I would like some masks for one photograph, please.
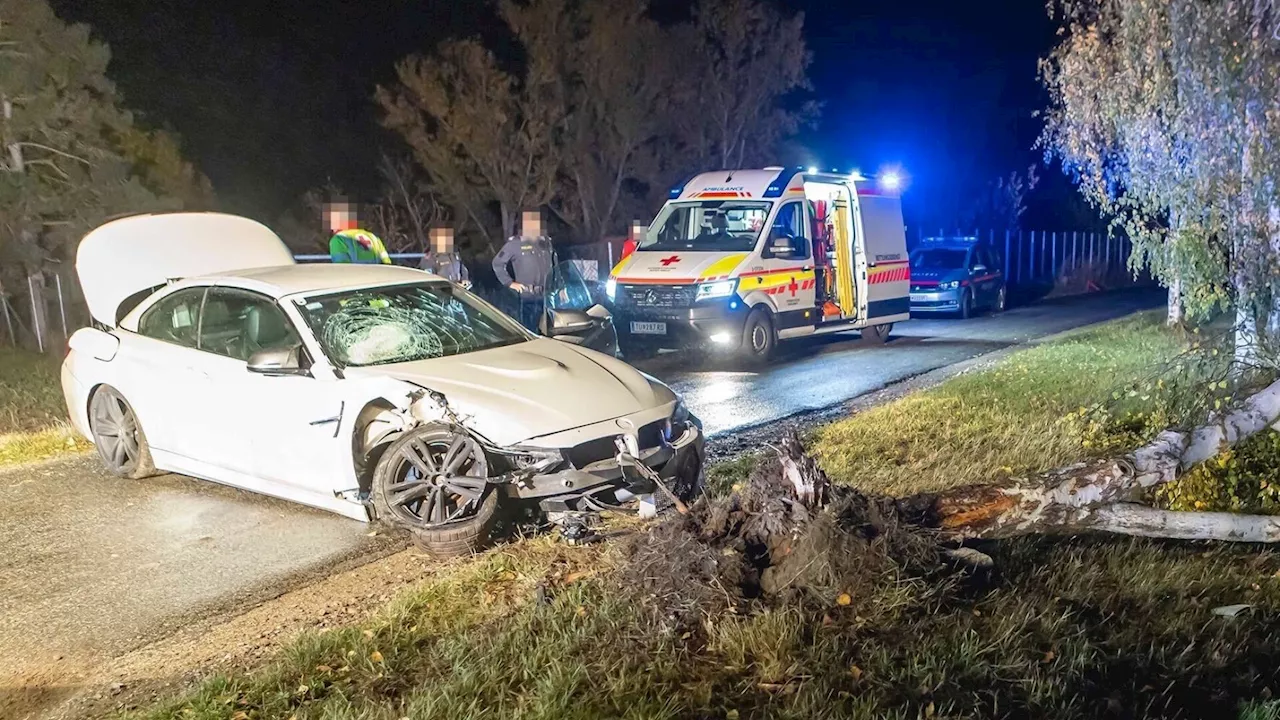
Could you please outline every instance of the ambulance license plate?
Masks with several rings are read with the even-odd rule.
[[[632,321],[630,324],[632,334],[642,334],[665,335],[667,331],[666,322],[642,322]]]

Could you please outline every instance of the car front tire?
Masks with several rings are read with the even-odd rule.
[[[472,554],[489,546],[498,518],[501,490],[488,481],[488,464],[480,445],[462,430],[443,425],[425,425],[409,431],[391,443],[379,458],[372,477],[371,498],[377,520],[407,530],[418,548],[438,559]],[[459,467],[451,468],[459,457]]]
[[[777,336],[775,327],[769,309],[762,307],[757,307],[750,312],[745,322],[739,353],[741,358],[750,365],[763,365],[771,359],[777,343]]]

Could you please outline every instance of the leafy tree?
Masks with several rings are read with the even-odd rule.
[[[0,0],[0,169],[0,266],[6,270],[3,279],[12,284],[21,272],[41,269],[48,261],[68,260],[82,234],[115,213],[179,207],[185,199],[205,205],[212,197],[206,181],[180,157],[175,142],[168,134],[139,130],[105,74],[110,54],[105,44],[91,40],[87,26],[62,23],[44,0]]]
[[[1275,144],[1280,116],[1275,89],[1280,78],[1276,11],[1269,2],[1200,2],[1196,0],[1059,0],[1050,7],[1062,20],[1062,40],[1041,68],[1052,99],[1042,143],[1077,179],[1083,193],[1128,233],[1134,244],[1133,268],[1147,267],[1173,291],[1170,321],[1180,320],[1181,300],[1189,312],[1200,316],[1230,305],[1236,306],[1240,347],[1251,345],[1258,311],[1277,297],[1278,219],[1275,182],[1280,155]]]

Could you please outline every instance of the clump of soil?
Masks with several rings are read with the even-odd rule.
[[[702,613],[731,612],[751,603],[778,604],[852,605],[875,588],[910,577],[930,576],[945,566],[942,547],[932,533],[906,521],[893,499],[869,496],[847,487],[832,487],[793,433],[776,453],[767,453],[745,483],[726,496],[700,498],[687,515],[670,517],[630,540],[623,548],[624,560],[618,575],[623,590],[657,612],[659,622],[669,627],[696,624]],[[797,481],[813,489],[808,503],[797,496]]]

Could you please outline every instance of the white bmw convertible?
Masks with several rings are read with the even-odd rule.
[[[421,271],[391,266],[297,264],[276,234],[253,220],[211,212],[138,215],[107,223],[88,234],[79,246],[76,267],[94,323],[71,336],[61,379],[71,419],[112,473],[131,479],[166,470],[263,493],[365,520],[377,519],[410,529],[422,547],[441,556],[471,551],[488,541],[500,505],[533,507],[552,516],[630,506],[660,485],[681,496],[693,492],[700,482],[704,452],[700,425],[669,387],[608,355],[585,348],[579,339],[610,321],[602,308],[550,312],[549,339],[532,334],[485,302],[454,284]]]

